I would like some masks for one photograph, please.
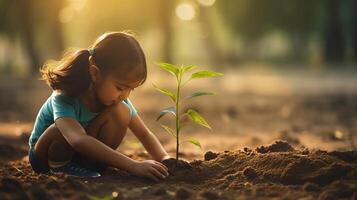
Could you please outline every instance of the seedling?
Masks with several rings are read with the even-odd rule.
[[[186,115],[194,122],[211,130],[210,126],[207,122],[198,112],[193,109],[189,109],[183,113],[181,112],[182,103],[187,100],[197,97],[207,95],[214,95],[214,92],[206,92],[198,91],[188,96],[181,98],[181,91],[186,84],[190,81],[194,79],[201,78],[205,78],[223,75],[224,74],[212,71],[204,70],[193,73],[185,80],[183,80],[184,74],[198,67],[192,65],[179,67],[172,64],[166,63],[158,63],[159,66],[166,71],[175,76],[177,82],[176,93],[164,88],[159,87],[154,84],[153,85],[155,89],[164,94],[170,98],[175,105],[162,110],[156,120],[158,120],[168,113],[173,115],[175,118],[175,130],[174,130],[168,126],[161,124],[161,125],[165,130],[176,138],[176,166],[179,159],[180,132],[183,127],[182,118]],[[187,140],[181,142],[188,142],[201,148],[201,144],[196,138],[191,138]]]

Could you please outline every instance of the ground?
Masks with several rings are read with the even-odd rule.
[[[187,88],[187,94],[200,88],[218,93],[213,97],[200,97],[188,103],[185,108],[192,107],[202,113],[214,129],[210,131],[192,124],[183,129],[182,140],[192,136],[198,139],[202,145],[202,150],[187,143],[182,143],[179,166],[175,169],[173,159],[164,162],[170,169],[170,176],[162,182],[156,183],[147,179],[133,176],[121,170],[110,168],[98,179],[83,179],[71,177],[61,174],[35,174],[29,165],[27,154],[27,141],[34,122],[18,116],[20,112],[6,112],[6,106],[2,107],[3,113],[0,129],[0,196],[4,199],[288,199],[357,199],[357,156],[356,149],[357,91],[357,84],[353,73],[315,73],[263,71],[257,73],[243,70],[235,72],[225,72],[225,79],[208,82],[198,82]],[[132,101],[148,126],[158,137],[171,156],[175,155],[175,139],[163,131],[155,119],[160,110],[171,103],[165,97],[145,87],[132,96]],[[130,131],[118,150],[135,159],[149,159],[150,157],[133,135]],[[38,100],[49,94],[45,92],[31,91],[40,95],[34,95],[36,110],[43,100]],[[172,118],[165,116],[160,123],[172,125]],[[152,78],[159,85],[167,85],[162,81]],[[158,100],[163,103],[157,104]]]

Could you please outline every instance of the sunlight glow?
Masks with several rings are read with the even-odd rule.
[[[178,18],[185,21],[189,21],[193,19],[195,16],[195,10],[192,4],[190,3],[180,3],[176,8],[176,14]]]
[[[202,6],[206,6],[207,7],[212,6],[215,2],[217,0],[198,0],[198,1]]]

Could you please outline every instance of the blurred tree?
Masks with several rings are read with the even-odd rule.
[[[16,39],[20,39],[21,43],[28,58],[31,69],[30,70],[31,74],[36,74],[43,61],[41,57],[41,52],[39,47],[39,43],[43,43],[42,39],[45,38],[47,32],[50,38],[50,43],[46,43],[46,46],[54,47],[58,55],[63,49],[63,41],[61,25],[58,19],[59,10],[61,9],[63,1],[59,0],[58,1],[20,0],[3,0],[0,1],[1,9],[0,11],[3,17],[0,20],[1,24],[0,33],[14,44]],[[40,27],[41,21],[47,21],[46,26]],[[15,60],[12,56],[10,59]],[[41,34],[39,36],[35,34]],[[48,51],[49,48],[45,50]]]
[[[2,37],[6,37],[9,41],[9,43],[15,43],[15,38],[16,30],[15,26],[17,25],[13,23],[12,24],[10,19],[15,18],[17,18],[16,5],[16,1],[11,1],[1,0],[0,3],[0,17],[1,15],[0,19],[0,33]],[[8,45],[10,47],[7,47],[7,51],[3,52],[5,53],[4,59],[5,57],[4,64],[4,71],[6,72],[10,72],[13,66],[12,52],[14,48],[12,44],[12,46]]]
[[[246,45],[243,49],[247,49],[249,57],[253,57],[258,54],[259,50],[257,40],[258,40],[271,31],[276,30],[284,31],[290,38],[292,46],[292,58],[296,60],[300,60],[306,57],[306,51],[309,38],[317,29],[318,18],[320,13],[319,6],[320,1],[298,0],[285,1],[275,0],[268,0],[264,1],[254,0],[244,0],[240,1],[228,0],[220,3],[219,6],[221,7],[223,15],[227,21],[227,26],[231,28],[236,33],[241,36]]]
[[[4,0],[0,2],[1,6],[0,5],[1,11],[1,21],[0,30],[3,36],[4,36],[14,44],[17,38],[21,38],[26,53],[29,58],[31,66],[39,66],[40,60],[35,45],[33,29],[33,23],[32,19],[33,15],[31,2],[26,0],[20,0],[8,1]],[[13,67],[13,63],[8,62],[9,67]],[[9,55],[10,59],[14,60],[13,55]]]
[[[173,61],[173,55],[172,57],[173,49],[172,44],[174,35],[173,34],[172,20],[173,16],[174,5],[174,1],[170,0],[170,1],[165,0],[160,3],[159,8],[159,12],[160,14],[158,15],[159,19],[158,18],[160,28],[163,34],[162,54],[163,58],[162,58],[165,62],[172,63]]]
[[[341,1],[339,0],[326,0],[326,13],[327,15],[325,24],[324,41],[325,59],[329,62],[339,62],[343,61],[344,56],[345,52],[344,37],[343,39],[342,25],[341,21],[339,17],[339,11],[341,3]]]
[[[209,56],[214,64],[215,65],[219,65],[223,60],[222,56],[223,56],[220,48],[217,43],[215,33],[216,33],[215,28],[213,23],[212,14],[214,7],[208,7],[200,5],[199,6],[199,17],[201,28],[202,31],[205,37],[204,38],[205,42],[204,43],[208,52]]]
[[[272,24],[276,29],[284,31],[289,37],[292,45],[291,58],[296,61],[301,61],[307,58],[308,55],[307,48],[309,40],[312,35],[313,34],[318,32],[318,21],[321,14],[320,6],[322,2],[318,0],[311,1],[309,0],[298,0],[286,1],[274,0],[269,2],[271,2],[273,7],[272,14]]]
[[[32,2],[27,0],[18,0],[16,5],[17,5],[19,17],[17,23],[19,23],[17,27],[22,40],[23,40],[27,54],[28,54],[33,73],[37,72],[37,70],[40,65],[40,59],[36,47],[34,33],[34,26],[35,20],[34,22],[33,17]]]
[[[226,22],[226,26],[232,30],[235,33],[242,37],[245,53],[244,57],[250,59],[248,58],[253,58],[259,55],[259,39],[272,28],[272,15],[271,15],[273,7],[270,1],[248,0],[242,0],[238,1],[234,0],[227,0],[223,1],[218,1],[217,3]]]
[[[42,16],[45,18],[43,19],[47,19],[48,29],[46,29],[50,32],[49,36],[50,35],[51,40],[54,44],[55,53],[58,55],[64,50],[64,43],[63,30],[62,25],[59,20],[59,15],[62,8],[64,7],[65,3],[61,0],[53,0],[49,1],[43,1],[41,2],[47,4],[48,5],[44,5],[48,8],[46,11],[46,16]]]
[[[357,3],[356,1],[352,1],[352,4],[350,8],[351,8],[352,12],[352,18],[350,26],[352,29],[352,47],[354,55],[355,60],[357,60],[357,11]]]
[[[347,21],[349,18],[348,14],[341,10],[341,5],[344,5],[352,10],[352,23],[356,23],[357,19],[355,10],[356,6],[355,1],[326,0],[317,0],[313,1],[305,0],[292,0],[288,1],[274,0],[258,1],[260,0],[243,0],[239,1],[231,0],[217,2],[226,22],[226,26],[238,37],[242,39],[244,44],[243,49],[245,53],[244,57],[249,59],[259,58],[259,51],[261,47],[258,40],[271,31],[276,30],[285,32],[289,38],[291,43],[291,56],[290,60],[302,61],[308,57],[308,48],[311,37],[316,35],[322,39],[325,58],[327,62],[340,62],[344,61],[348,41],[354,41],[352,49],[357,49],[357,39],[349,40],[350,35],[357,35],[356,26],[352,25],[353,28],[346,28]]]

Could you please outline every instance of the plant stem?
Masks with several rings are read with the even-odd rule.
[[[179,130],[180,120],[179,122],[180,116],[180,111],[179,113],[180,105],[180,92],[181,80],[182,76],[181,71],[178,77],[178,84],[176,98],[176,167],[178,162],[179,156]]]

